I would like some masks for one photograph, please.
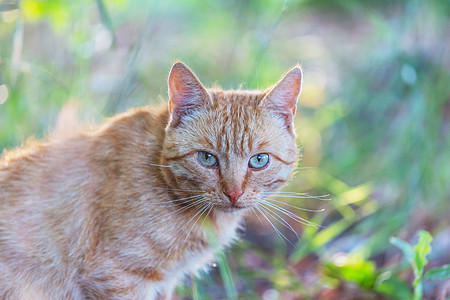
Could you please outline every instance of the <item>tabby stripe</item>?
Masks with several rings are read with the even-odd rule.
[[[177,156],[173,156],[167,157],[169,156],[163,156],[164,159],[169,161],[171,160],[175,160],[183,158],[187,156],[195,154],[198,151],[194,151],[181,155]]]
[[[268,187],[273,185],[277,183],[283,183],[287,181],[286,179],[277,179],[267,184],[264,184],[265,187]]]
[[[287,165],[290,165],[296,163],[296,160],[291,162],[284,160],[278,156],[274,154],[270,153],[270,155],[271,155],[277,159],[278,160]]]

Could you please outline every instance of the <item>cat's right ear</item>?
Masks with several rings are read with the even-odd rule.
[[[271,90],[267,94],[261,102],[261,104],[271,109],[276,112],[293,116],[295,115],[297,102],[301,91],[302,81],[302,72],[301,67],[297,65],[285,74]]]
[[[169,110],[171,117],[170,126],[175,127],[179,125],[184,117],[188,115],[193,111],[203,106],[211,101],[210,97],[205,88],[195,74],[182,62],[176,62],[172,67],[170,72],[168,81],[169,93]]]
[[[266,93],[265,97],[261,100],[260,105],[269,109],[274,113],[280,116],[284,119],[287,128],[292,132],[292,126],[293,118],[296,112],[296,107],[299,95],[300,95],[302,83],[302,71],[299,65],[297,65],[285,74],[278,82],[275,86]]]

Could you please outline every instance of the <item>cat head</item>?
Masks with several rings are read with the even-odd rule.
[[[264,92],[256,91],[206,89],[192,71],[180,61],[173,66],[169,76],[169,103],[170,119],[167,126],[161,159],[161,164],[169,166],[163,170],[169,189],[181,197],[192,197],[185,201],[224,212],[237,212],[253,206],[261,199],[281,187],[289,178],[292,169],[298,158],[293,127],[293,119],[296,109],[297,100],[301,90],[302,71],[297,65],[284,75],[274,87]]]

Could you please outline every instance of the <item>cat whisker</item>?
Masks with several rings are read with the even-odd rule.
[[[300,210],[310,212],[314,212],[316,213],[325,211],[325,208],[317,209],[310,209],[298,207],[284,202],[269,198],[263,198],[264,200],[271,201],[282,204],[289,207]]]
[[[165,201],[170,204],[157,204],[158,207],[179,207],[180,203],[183,202],[187,203],[198,200],[199,198],[204,197],[201,195],[196,195],[194,196],[178,199],[171,200]]]
[[[185,192],[200,193],[204,193],[204,191],[200,190],[183,189],[168,188],[152,187],[152,189],[158,189],[168,191]]]
[[[306,226],[312,226],[317,228],[320,225],[318,225],[303,218],[290,211],[279,206],[273,203],[271,203],[262,199],[261,200],[260,204],[263,205],[268,206],[284,214],[290,218]]]
[[[296,235],[297,239],[301,239],[300,238],[298,234],[295,230],[287,221],[283,219],[283,217],[279,215],[279,214],[272,210],[267,207],[265,207],[266,211],[269,215],[271,217],[280,223],[285,227],[290,230]],[[264,207],[264,205],[261,206]]]
[[[178,212],[181,212],[188,209],[193,207],[197,205],[200,205],[205,202],[205,198],[200,198],[202,199],[194,199],[190,201],[194,201],[194,202],[170,212],[163,215],[159,215],[158,217],[154,217],[148,224],[160,224],[165,219]]]
[[[198,221],[202,218],[203,214],[211,208],[212,204],[207,204],[206,207],[200,210],[201,213],[200,214],[193,224],[191,228],[188,232],[183,242],[184,243],[186,242],[190,234],[193,230]]]
[[[168,168],[172,168],[172,166],[157,164],[151,163],[147,161],[139,160],[135,160],[139,163],[145,165],[160,167]]]
[[[158,217],[153,219],[153,220],[148,223],[151,224],[157,224],[159,225],[164,222],[168,220],[172,214],[183,211],[184,210],[189,209],[185,207],[182,208],[172,212]],[[201,201],[200,203],[195,204],[197,205],[201,205]]]
[[[210,208],[207,214],[201,224],[202,228],[204,223],[205,222],[213,208],[214,208],[215,204],[213,203],[211,203]]]
[[[262,210],[260,206],[259,205],[255,205],[257,206],[254,206],[257,211],[266,219],[275,231],[277,233],[284,244],[286,247],[286,243],[285,240],[288,240],[276,227],[270,220]]]
[[[287,198],[306,199],[313,199],[321,201],[330,201],[333,199],[329,198],[329,195],[321,195],[315,196],[306,194],[298,193],[292,193],[286,192],[285,194],[283,193],[261,193],[262,196],[271,196],[281,198]]]
[[[256,216],[262,224],[263,221],[256,212],[254,207],[251,207],[251,209]]]
[[[193,198],[196,198],[203,197],[203,195],[192,195],[194,196],[184,197],[186,198],[172,199],[164,202],[177,202],[182,201],[189,200]]]
[[[197,205],[205,202],[205,197],[198,199],[192,203],[191,203],[188,205],[182,207],[163,216],[162,217],[164,218],[181,211],[188,209]]]
[[[278,191],[274,192],[261,192],[264,194],[288,194],[292,195],[290,194],[300,195],[311,196],[311,195],[307,193],[295,192],[287,192]]]
[[[164,165],[157,164],[147,163],[147,165],[156,166],[157,167],[172,168],[172,166]]]
[[[314,196],[307,193],[297,192],[287,192],[277,191],[275,192],[263,192],[261,193],[272,194],[281,194],[298,195],[306,196],[317,197],[327,197],[330,195],[320,195]]]
[[[202,205],[198,211],[181,227],[178,231],[177,235],[181,234],[185,228],[189,225],[192,220],[193,220],[198,216],[200,217],[206,209],[208,209],[208,208],[210,204],[206,203],[207,204]],[[194,227],[195,225],[196,221],[195,223],[194,221]],[[192,229],[189,231],[190,232]],[[200,216],[199,215],[200,213]]]
[[[191,196],[182,198],[166,200],[162,202],[158,203],[155,203],[159,206],[160,203],[161,205],[162,206],[167,203],[172,204],[178,204],[182,202],[189,202],[203,197],[203,195],[193,195]]]
[[[298,170],[313,169],[317,169],[317,167],[298,167],[291,170],[294,170],[292,171]]]

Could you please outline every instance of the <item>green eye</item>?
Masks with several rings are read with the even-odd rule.
[[[197,153],[198,158],[201,164],[206,167],[213,167],[217,165],[217,158],[213,155],[207,152],[201,151]]]
[[[269,155],[264,153],[260,153],[262,154],[258,154],[250,158],[249,162],[249,166],[252,168],[256,169],[260,169],[266,166],[269,162]]]

